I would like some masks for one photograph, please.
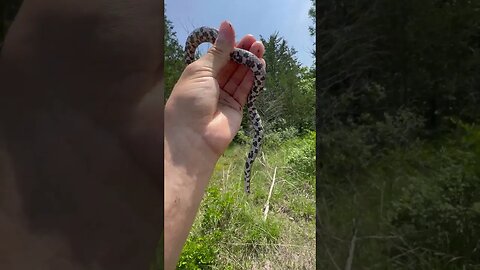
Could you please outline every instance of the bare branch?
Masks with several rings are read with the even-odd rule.
[[[272,193],[275,182],[276,173],[277,169],[277,167],[275,167],[272,179],[272,184],[271,184],[269,193],[266,204],[265,205],[265,209],[264,213],[263,220],[266,221],[269,209],[269,203]]]
[[[356,234],[357,236],[357,229],[355,219],[353,221],[354,225],[353,234],[351,241],[349,252],[349,257],[348,255],[347,261],[345,266],[345,270],[351,270],[352,265],[354,256],[355,247],[357,239]]]

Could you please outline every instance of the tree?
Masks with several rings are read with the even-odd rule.
[[[258,106],[266,122],[266,131],[282,130],[288,127],[293,127],[298,130],[313,129],[313,124],[311,121],[314,116],[314,103],[313,78],[313,74],[308,68],[302,68],[296,57],[296,53],[295,49],[289,47],[286,40],[276,33],[271,35],[268,39],[260,38],[265,47],[265,51],[264,58],[267,64],[267,71],[266,90],[259,99]]]
[[[310,36],[311,36],[315,38],[316,36],[316,0],[311,0],[312,4],[312,6],[309,10],[308,15],[312,20],[313,22],[313,26],[309,26],[309,30]],[[314,41],[314,48],[312,52],[312,56],[315,57],[316,57],[316,50],[315,45],[316,47],[316,41]],[[314,65],[313,69],[315,69],[315,63],[314,61]]]
[[[173,30],[173,23],[167,19],[165,14],[165,57],[164,67],[165,85],[165,101],[167,100],[175,84],[179,78],[185,67],[184,56],[184,52],[182,47],[178,41],[176,34]]]

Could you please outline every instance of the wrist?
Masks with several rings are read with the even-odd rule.
[[[164,243],[164,247],[165,269],[174,269],[176,263],[180,254],[196,215],[210,178],[217,160],[213,154],[205,154],[196,137],[180,132],[181,135],[172,136],[172,128],[169,133],[165,128],[164,153],[164,196],[164,230],[165,234]]]
[[[213,169],[221,154],[214,150],[207,141],[202,133],[203,128],[197,127],[199,119],[196,121],[185,115],[180,115],[183,110],[178,108],[179,106],[172,105],[169,100],[165,106],[164,119],[164,127],[165,159],[176,166],[181,166],[189,170],[189,174],[198,175],[204,173],[205,170]]]
[[[173,130],[167,131],[167,127],[165,130],[164,149],[164,155],[165,165],[175,169],[176,172],[190,178],[198,178],[197,181],[207,181],[211,174],[219,157],[203,140],[200,136],[196,135],[193,131],[185,129],[179,130]]]

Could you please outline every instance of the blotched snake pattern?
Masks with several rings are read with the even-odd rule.
[[[263,138],[263,132],[262,121],[255,105],[255,102],[264,87],[266,72],[264,65],[254,54],[246,50],[238,48],[235,48],[231,54],[231,59],[237,63],[247,66],[253,73],[254,77],[254,81],[252,89],[247,99],[247,107],[249,119],[251,120],[254,131],[253,141],[245,163],[244,175],[245,179],[245,191],[248,195],[250,192],[250,182],[252,165],[256,157],[260,150],[261,143]],[[208,27],[201,27],[194,30],[187,39],[185,47],[185,60],[187,65],[193,62],[195,57],[195,52],[197,48],[201,43],[208,42],[214,44],[218,34],[218,30]]]

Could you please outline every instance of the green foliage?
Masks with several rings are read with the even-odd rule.
[[[460,120],[452,119],[452,122],[457,125],[461,133],[462,137],[462,142],[465,148],[471,150],[475,155],[480,156],[480,126],[479,128],[477,124],[471,124],[465,123]],[[480,169],[476,171],[480,173]]]
[[[240,129],[236,135],[233,140],[233,143],[240,144],[247,144],[251,143],[251,137],[247,136],[244,130],[242,129]]]
[[[283,143],[290,139],[292,139],[298,136],[298,130],[294,127],[286,127],[288,128],[280,129],[281,128],[272,131],[269,133],[265,134],[264,139],[264,146],[267,147],[273,147],[277,146],[281,143]],[[277,121],[286,121],[283,119],[277,119]]]
[[[164,51],[164,67],[165,89],[165,101],[167,100],[174,86],[179,78],[185,67],[183,47],[180,44],[173,29],[173,25],[171,21],[169,21],[165,14],[165,33],[164,40],[165,44]]]
[[[389,149],[397,147],[404,147],[421,135],[421,131],[424,126],[424,119],[420,116],[411,111],[400,108],[394,116],[387,113],[384,114],[384,120],[376,122],[372,134],[372,141],[375,142],[377,150],[382,149]]]
[[[478,128],[470,124],[480,119],[479,92],[480,43],[479,32],[480,10],[476,1],[402,0],[327,1],[317,3],[321,19],[315,33],[318,37],[318,59],[317,126],[319,165],[319,179],[317,183],[317,208],[319,212],[317,243],[317,267],[323,269],[338,268],[346,262],[353,225],[361,235],[373,235],[379,238],[361,238],[354,259],[354,267],[360,269],[472,269],[479,264],[478,205],[479,167]],[[458,118],[461,128],[452,127],[448,117]]]
[[[268,39],[260,38],[265,47],[265,51],[264,58],[267,64],[266,89],[259,98],[257,105],[265,123],[265,133],[273,132],[291,127],[294,127],[300,131],[307,129],[314,130],[315,94],[315,85],[314,72],[310,69],[301,66],[296,57],[296,50],[290,47],[285,39],[276,34],[270,35]],[[244,129],[248,127],[248,117],[244,117],[243,124]]]
[[[188,238],[186,243],[183,248],[181,256],[177,265],[177,269],[182,270],[188,270],[193,269],[195,270],[212,269],[217,256],[216,242],[214,241],[213,237],[209,236],[202,237],[196,237]]]
[[[208,188],[206,199],[204,203],[205,206],[201,225],[203,232],[207,234],[212,232],[212,230],[221,229],[225,228],[229,223],[230,220],[233,213],[234,200],[231,193],[226,193],[222,194],[219,188],[215,187]]]
[[[207,190],[206,199],[203,204],[205,205],[200,226],[200,233],[189,238],[183,250],[178,264],[176,269],[207,269],[213,265],[217,259],[219,241],[221,241],[224,236],[223,230],[228,227],[233,210],[234,200],[230,193],[226,193],[222,194],[218,187],[212,187]]]
[[[477,209],[480,199],[480,156],[478,150],[480,146],[480,128],[457,122],[464,132],[458,143],[450,142],[450,145],[433,154],[433,165],[436,169],[429,177],[417,176],[409,180],[410,184],[404,188],[401,198],[393,204],[392,224],[398,228],[399,232],[404,238],[409,248],[416,248],[424,250],[423,259],[427,256],[435,257],[446,264],[442,269],[450,269],[455,266],[480,263],[480,249],[478,241],[480,237],[480,214]],[[402,260],[407,260],[410,264],[418,262],[418,258],[408,256]],[[400,248],[406,248],[403,244]]]
[[[184,250],[181,256],[181,261],[190,268],[195,269],[203,267],[207,269],[255,269],[262,264],[265,258],[278,262],[281,269],[288,269],[288,262],[296,259],[280,255],[278,250],[286,250],[280,245],[310,245],[308,249],[312,251],[306,258],[313,261],[313,239],[315,208],[314,199],[314,165],[302,163],[305,161],[314,163],[314,150],[315,132],[310,132],[300,137],[295,128],[288,130],[280,130],[276,133],[282,142],[278,144],[264,144],[263,149],[267,162],[277,167],[276,175],[277,179],[270,201],[270,211],[267,219],[263,221],[263,208],[268,196],[271,178],[267,175],[273,173],[273,168],[256,169],[263,166],[256,162],[255,175],[252,181],[252,194],[245,196],[243,189],[243,169],[245,153],[249,148],[249,143],[245,145],[235,145],[229,148],[217,164],[210,184],[189,238],[191,242]],[[304,176],[289,173],[289,167],[302,168],[305,175],[309,175],[307,182]],[[288,163],[290,152],[296,148],[301,148],[295,158],[291,158],[291,163]],[[204,261],[212,262],[211,266],[199,266],[202,257]],[[306,172],[307,165],[312,171]],[[305,235],[311,237],[307,242]],[[215,247],[214,251],[206,247]]]
[[[232,238],[236,238],[239,243],[245,244],[240,247],[234,247],[241,255],[247,257],[258,256],[269,249],[268,244],[274,244],[280,235],[280,227],[278,222],[268,220],[264,222],[256,216],[243,210],[234,217],[230,222],[224,223],[220,226],[221,223],[217,223],[213,226],[208,228],[204,227],[210,222],[205,222],[205,215],[202,220],[202,228],[206,228],[201,233],[202,237],[206,237],[208,240],[192,238],[192,241],[196,243],[198,248],[193,259],[189,258],[190,254],[184,252],[181,257],[187,260],[192,260],[198,266],[202,266],[199,258],[209,258],[209,263],[216,262],[218,257],[212,249],[206,247],[220,247],[222,243],[227,242]],[[210,214],[207,220],[218,222]]]
[[[319,254],[322,268],[331,267],[329,255],[324,252],[325,246],[337,263],[343,263],[348,255],[348,245],[334,239],[351,239],[352,219],[357,219],[358,234],[362,236],[375,235],[377,238],[359,240],[358,247],[354,261],[357,267],[369,269],[437,269],[475,269],[472,265],[478,265],[480,257],[478,243],[480,236],[480,217],[478,209],[480,194],[480,156],[477,148],[480,144],[480,130],[478,126],[457,121],[457,129],[450,136],[430,142],[417,143],[407,146],[394,148],[371,161],[356,177],[355,181],[346,191],[345,186],[325,190],[324,184],[317,196],[317,206],[321,219],[320,226],[321,236],[325,245]],[[325,172],[320,179],[323,183],[327,177],[331,184],[336,180],[342,179],[342,175],[334,176]]]
[[[264,222],[260,219],[257,219],[251,222],[253,226],[250,230],[246,231],[244,238],[243,237],[244,242],[248,244],[247,247],[253,248],[248,253],[250,255],[252,251],[259,255],[264,251],[268,249],[267,244],[274,244],[278,239],[280,235],[280,223],[276,221],[272,220],[268,220]]]
[[[312,20],[313,21],[313,25],[311,26],[309,26],[309,32],[312,37],[315,37],[316,33],[316,0],[311,0],[312,4],[312,6],[309,10],[308,15]],[[315,44],[316,44],[314,41],[314,48],[312,52],[312,57],[316,57],[316,53]],[[314,63],[314,68],[315,66],[315,61]]]
[[[289,205],[292,215],[295,219],[304,219],[308,221],[313,221],[316,213],[315,205],[311,203],[309,199],[305,199],[305,197],[295,197],[297,198],[292,198],[292,199]]]
[[[299,73],[299,79],[298,88],[296,93],[292,95],[292,111],[295,106],[296,110],[295,113],[291,115],[291,121],[293,125],[301,132],[305,130],[315,130],[315,115],[314,113],[316,108],[315,103],[315,94],[316,90],[315,83],[315,75],[313,70],[305,67],[301,67]]]
[[[296,141],[296,143],[290,146],[291,150],[287,156],[287,163],[292,167],[295,174],[299,174],[303,178],[308,178],[313,179],[316,174],[316,132],[309,132],[300,140]]]
[[[393,149],[404,147],[416,141],[420,137],[424,121],[420,116],[408,110],[400,109],[393,115],[385,112],[383,120],[375,120],[370,113],[362,113],[356,123],[349,119],[346,124],[339,121],[331,124],[334,128],[319,133],[318,145],[317,149],[320,163],[320,176],[322,180],[317,192],[325,194],[334,193],[339,188],[353,188],[359,178],[367,174],[370,165],[376,162]]]
[[[274,244],[280,235],[280,226],[278,222],[268,220],[265,222],[248,209],[238,209],[232,193],[228,192],[222,192],[218,186],[211,186],[207,191],[206,197],[202,204],[202,212],[198,230],[189,239],[182,252],[178,266],[179,269],[210,269],[204,267],[210,267],[215,264],[218,258],[219,247],[222,242],[228,242],[234,235],[244,246],[238,251],[243,252],[244,256],[256,256],[260,254],[268,248],[268,244]]]

